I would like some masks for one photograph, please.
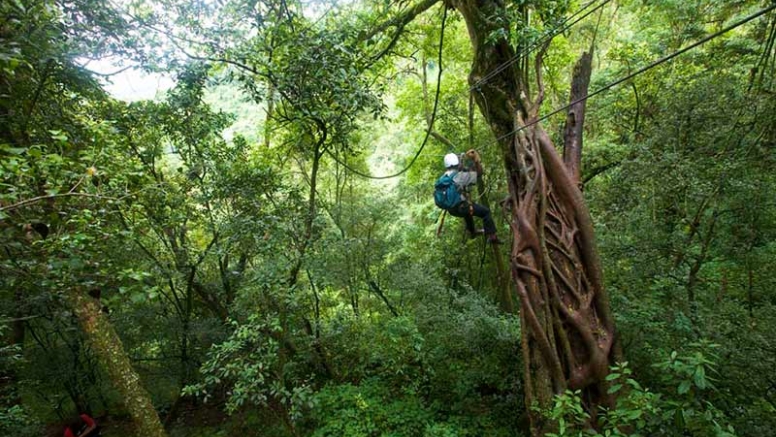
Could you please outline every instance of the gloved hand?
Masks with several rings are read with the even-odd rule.
[[[466,156],[470,158],[473,162],[478,163],[482,162],[479,154],[476,150],[472,149],[471,149],[466,152]]]

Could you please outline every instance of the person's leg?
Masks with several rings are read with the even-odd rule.
[[[467,213],[464,217],[463,216],[465,222],[466,228],[470,236],[473,238],[477,235],[477,231],[475,229],[475,224],[473,218],[470,214]]]
[[[456,217],[463,218],[465,222],[466,228],[470,235],[475,235],[475,228],[474,221],[469,211],[469,206],[467,202],[462,202],[455,207],[447,211],[451,214]]]
[[[488,235],[492,235],[496,233],[496,228],[489,209],[487,207],[474,203],[476,204],[472,204],[473,210],[474,215],[483,219],[484,234]]]

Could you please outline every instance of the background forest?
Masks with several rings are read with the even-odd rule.
[[[0,424],[3,436],[59,436],[72,416],[85,412],[96,418],[105,436],[503,436],[528,435],[776,436],[776,12],[771,0],[572,0],[456,1],[135,0],[3,0],[0,4]],[[527,95],[543,94],[536,107],[545,132],[562,153],[575,72],[586,52],[592,71],[586,103],[579,186],[589,209],[617,337],[607,373],[599,377],[606,393],[567,389],[546,402],[525,400],[542,371],[526,360],[530,345],[518,292],[524,280],[510,198],[512,164],[493,121],[506,106],[487,91],[500,72],[477,71],[481,47],[513,49],[510,66]],[[442,217],[431,196],[445,154],[474,148],[483,156],[484,176],[476,199],[491,207],[503,245],[468,238],[460,219]],[[125,69],[170,76],[175,85],[150,100],[119,100],[105,89]],[[643,67],[711,35],[707,42],[651,69]],[[481,39],[472,17],[488,24]],[[94,68],[99,61],[116,67],[109,71]]]

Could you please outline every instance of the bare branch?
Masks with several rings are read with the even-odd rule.
[[[133,65],[129,65],[125,67],[119,69],[113,72],[107,73],[101,73],[90,69],[86,67],[86,64],[77,67],[79,67],[82,70],[89,73],[89,74],[105,78],[108,78],[119,74],[130,69],[136,67]]]

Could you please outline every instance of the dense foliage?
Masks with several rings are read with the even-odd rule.
[[[445,153],[479,149],[486,173],[478,201],[491,207],[501,236],[510,233],[504,163],[485,115],[475,109],[468,75],[473,56],[465,23],[455,11],[433,1],[405,2],[175,1],[13,0],[0,3],[0,384],[0,430],[11,436],[59,435],[74,414],[85,412],[97,418],[107,436],[144,435],[200,436],[529,436],[528,417],[521,350],[521,314],[505,310],[505,296],[514,292],[490,247],[482,239],[469,239],[458,219],[441,217],[430,196]],[[768,436],[776,429],[776,128],[776,12],[772,11],[587,101],[582,166],[583,191],[595,224],[605,281],[616,319],[622,358],[606,378],[615,403],[598,415],[586,410],[582,393],[569,390],[556,396],[552,408],[538,412],[554,425],[553,435]],[[591,92],[771,4],[766,1],[612,1],[553,39],[544,54],[545,113],[567,104],[574,63],[583,51],[595,46]],[[586,5],[576,1],[515,2],[503,18],[515,33],[501,36],[526,50]],[[108,59],[116,66],[170,75],[176,85],[151,100],[122,102],[104,90],[113,75],[91,71],[90,63]],[[542,123],[557,145],[563,145],[564,112]],[[412,165],[398,178],[374,181],[358,174],[393,174]],[[494,246],[508,260],[511,246]]]

